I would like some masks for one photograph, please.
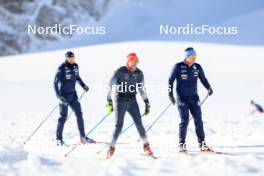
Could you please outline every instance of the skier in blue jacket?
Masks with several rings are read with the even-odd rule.
[[[196,134],[198,138],[199,148],[200,146],[201,151],[211,151],[210,147],[207,146],[205,142],[205,137],[201,110],[199,97],[197,91],[197,82],[199,78],[204,87],[208,90],[208,94],[212,95],[213,91],[206,77],[202,68],[199,64],[195,62],[197,56],[195,51],[191,46],[185,50],[185,57],[184,61],[177,63],[173,68],[168,82],[169,88],[169,98],[174,105],[176,101],[173,94],[173,84],[176,79],[176,82],[177,104],[181,120],[179,127],[179,142],[180,152],[187,152],[185,140],[187,132],[189,121],[189,111],[191,112],[194,121]]]
[[[57,97],[60,101],[59,107],[60,111],[60,116],[58,120],[57,130],[56,132],[57,146],[61,146],[65,145],[62,134],[63,134],[64,125],[67,119],[68,111],[68,107],[69,105],[74,112],[77,118],[77,122],[80,136],[81,143],[85,144],[86,143],[91,143],[96,142],[91,139],[87,137],[86,137],[85,133],[84,124],[81,107],[80,103],[78,100],[78,98],[75,87],[76,86],[76,82],[79,83],[84,90],[88,92],[89,88],[82,80],[79,74],[79,68],[77,63],[75,63],[75,57],[73,52],[69,51],[65,53],[66,61],[60,65],[57,72],[55,77],[54,84],[55,92]]]

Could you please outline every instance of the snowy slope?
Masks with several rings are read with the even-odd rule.
[[[118,144],[115,156],[110,160],[104,160],[105,150],[99,156],[95,153],[105,145],[100,144],[85,146],[79,146],[67,159],[63,155],[70,149],[57,149],[51,139],[55,136],[56,123],[58,116],[57,110],[27,145],[23,146],[22,143],[27,136],[57,103],[52,84],[57,67],[63,60],[64,50],[34,54],[28,54],[1,58],[0,63],[2,67],[0,71],[0,105],[1,109],[0,114],[0,175],[77,175],[129,175],[173,175],[177,174],[194,175],[263,175],[264,151],[263,131],[264,115],[249,115],[252,109],[249,102],[251,98],[264,105],[263,94],[264,83],[263,78],[263,60],[260,56],[264,55],[263,47],[246,47],[227,45],[175,42],[128,42],[71,49],[76,53],[82,78],[91,88],[81,101],[85,120],[86,131],[92,128],[106,112],[105,108],[106,100],[106,90],[99,90],[96,86],[107,83],[114,70],[125,63],[125,57],[128,52],[136,51],[140,58],[140,66],[144,71],[147,85],[157,85],[166,86],[168,77],[172,67],[175,63],[181,61],[183,57],[183,50],[190,45],[196,48],[198,55],[198,62],[202,64],[208,78],[212,85],[215,92],[203,105],[203,115],[207,140],[216,150],[229,153],[225,155],[199,155],[198,151],[193,123],[191,123],[188,132],[187,144],[194,153],[188,157],[177,153],[177,138],[179,118],[176,107],[170,107],[158,123],[148,134],[153,150],[160,159],[153,160],[141,155],[142,151],[141,143],[136,142],[138,136],[134,127],[118,140],[130,144]],[[150,124],[169,103],[166,90],[158,92],[148,91],[151,104],[151,114],[143,120],[146,127]],[[114,125],[114,118],[112,114],[91,136],[99,141],[109,141]],[[78,140],[78,135],[75,117],[71,116],[66,125],[64,135],[66,141],[73,142]],[[201,100],[207,93],[200,84],[200,94]],[[125,127],[131,123],[131,118],[127,115]],[[140,108],[145,109],[139,96]],[[78,88],[79,95],[83,91]]]

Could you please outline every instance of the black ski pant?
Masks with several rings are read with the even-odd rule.
[[[147,139],[146,131],[145,130],[142,123],[142,119],[137,101],[135,97],[133,98],[117,98],[116,103],[114,110],[115,110],[115,114],[116,122],[112,140],[111,145],[112,146],[114,147],[119,136],[123,128],[125,113],[127,112],[131,115],[133,120],[135,124],[140,137],[143,141],[146,141]]]

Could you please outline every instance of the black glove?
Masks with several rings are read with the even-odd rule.
[[[150,111],[150,104],[148,99],[146,99],[145,101],[144,99],[145,105],[145,111],[144,115],[148,115]]]
[[[62,102],[60,103],[65,103],[66,101],[66,99],[62,96],[58,95],[57,98]]]
[[[209,88],[208,90],[208,94],[210,97],[213,93],[213,92],[212,88]]]
[[[89,91],[89,87],[85,85],[83,88],[87,93]]]
[[[172,104],[175,105],[176,101],[173,95],[171,96],[169,96],[169,98]]]
[[[107,109],[107,110],[109,114],[112,113],[114,109],[113,108],[113,104],[112,100],[108,100]]]

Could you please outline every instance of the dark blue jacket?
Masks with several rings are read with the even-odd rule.
[[[169,86],[169,96],[173,96],[173,84],[176,79],[176,91],[178,96],[183,98],[186,97],[186,98],[190,97],[198,97],[197,88],[197,83],[198,77],[206,89],[212,88],[211,87],[208,81],[205,76],[204,72],[202,68],[199,64],[195,63],[190,67],[184,62],[181,62],[176,64],[173,68],[168,82]]]
[[[67,61],[60,65],[56,74],[54,82],[54,86],[57,97],[58,96],[70,93],[74,93],[76,91],[75,86],[77,81],[82,87],[86,86],[84,82],[82,80],[79,75],[79,69],[78,64],[74,63],[75,64],[70,64]]]

